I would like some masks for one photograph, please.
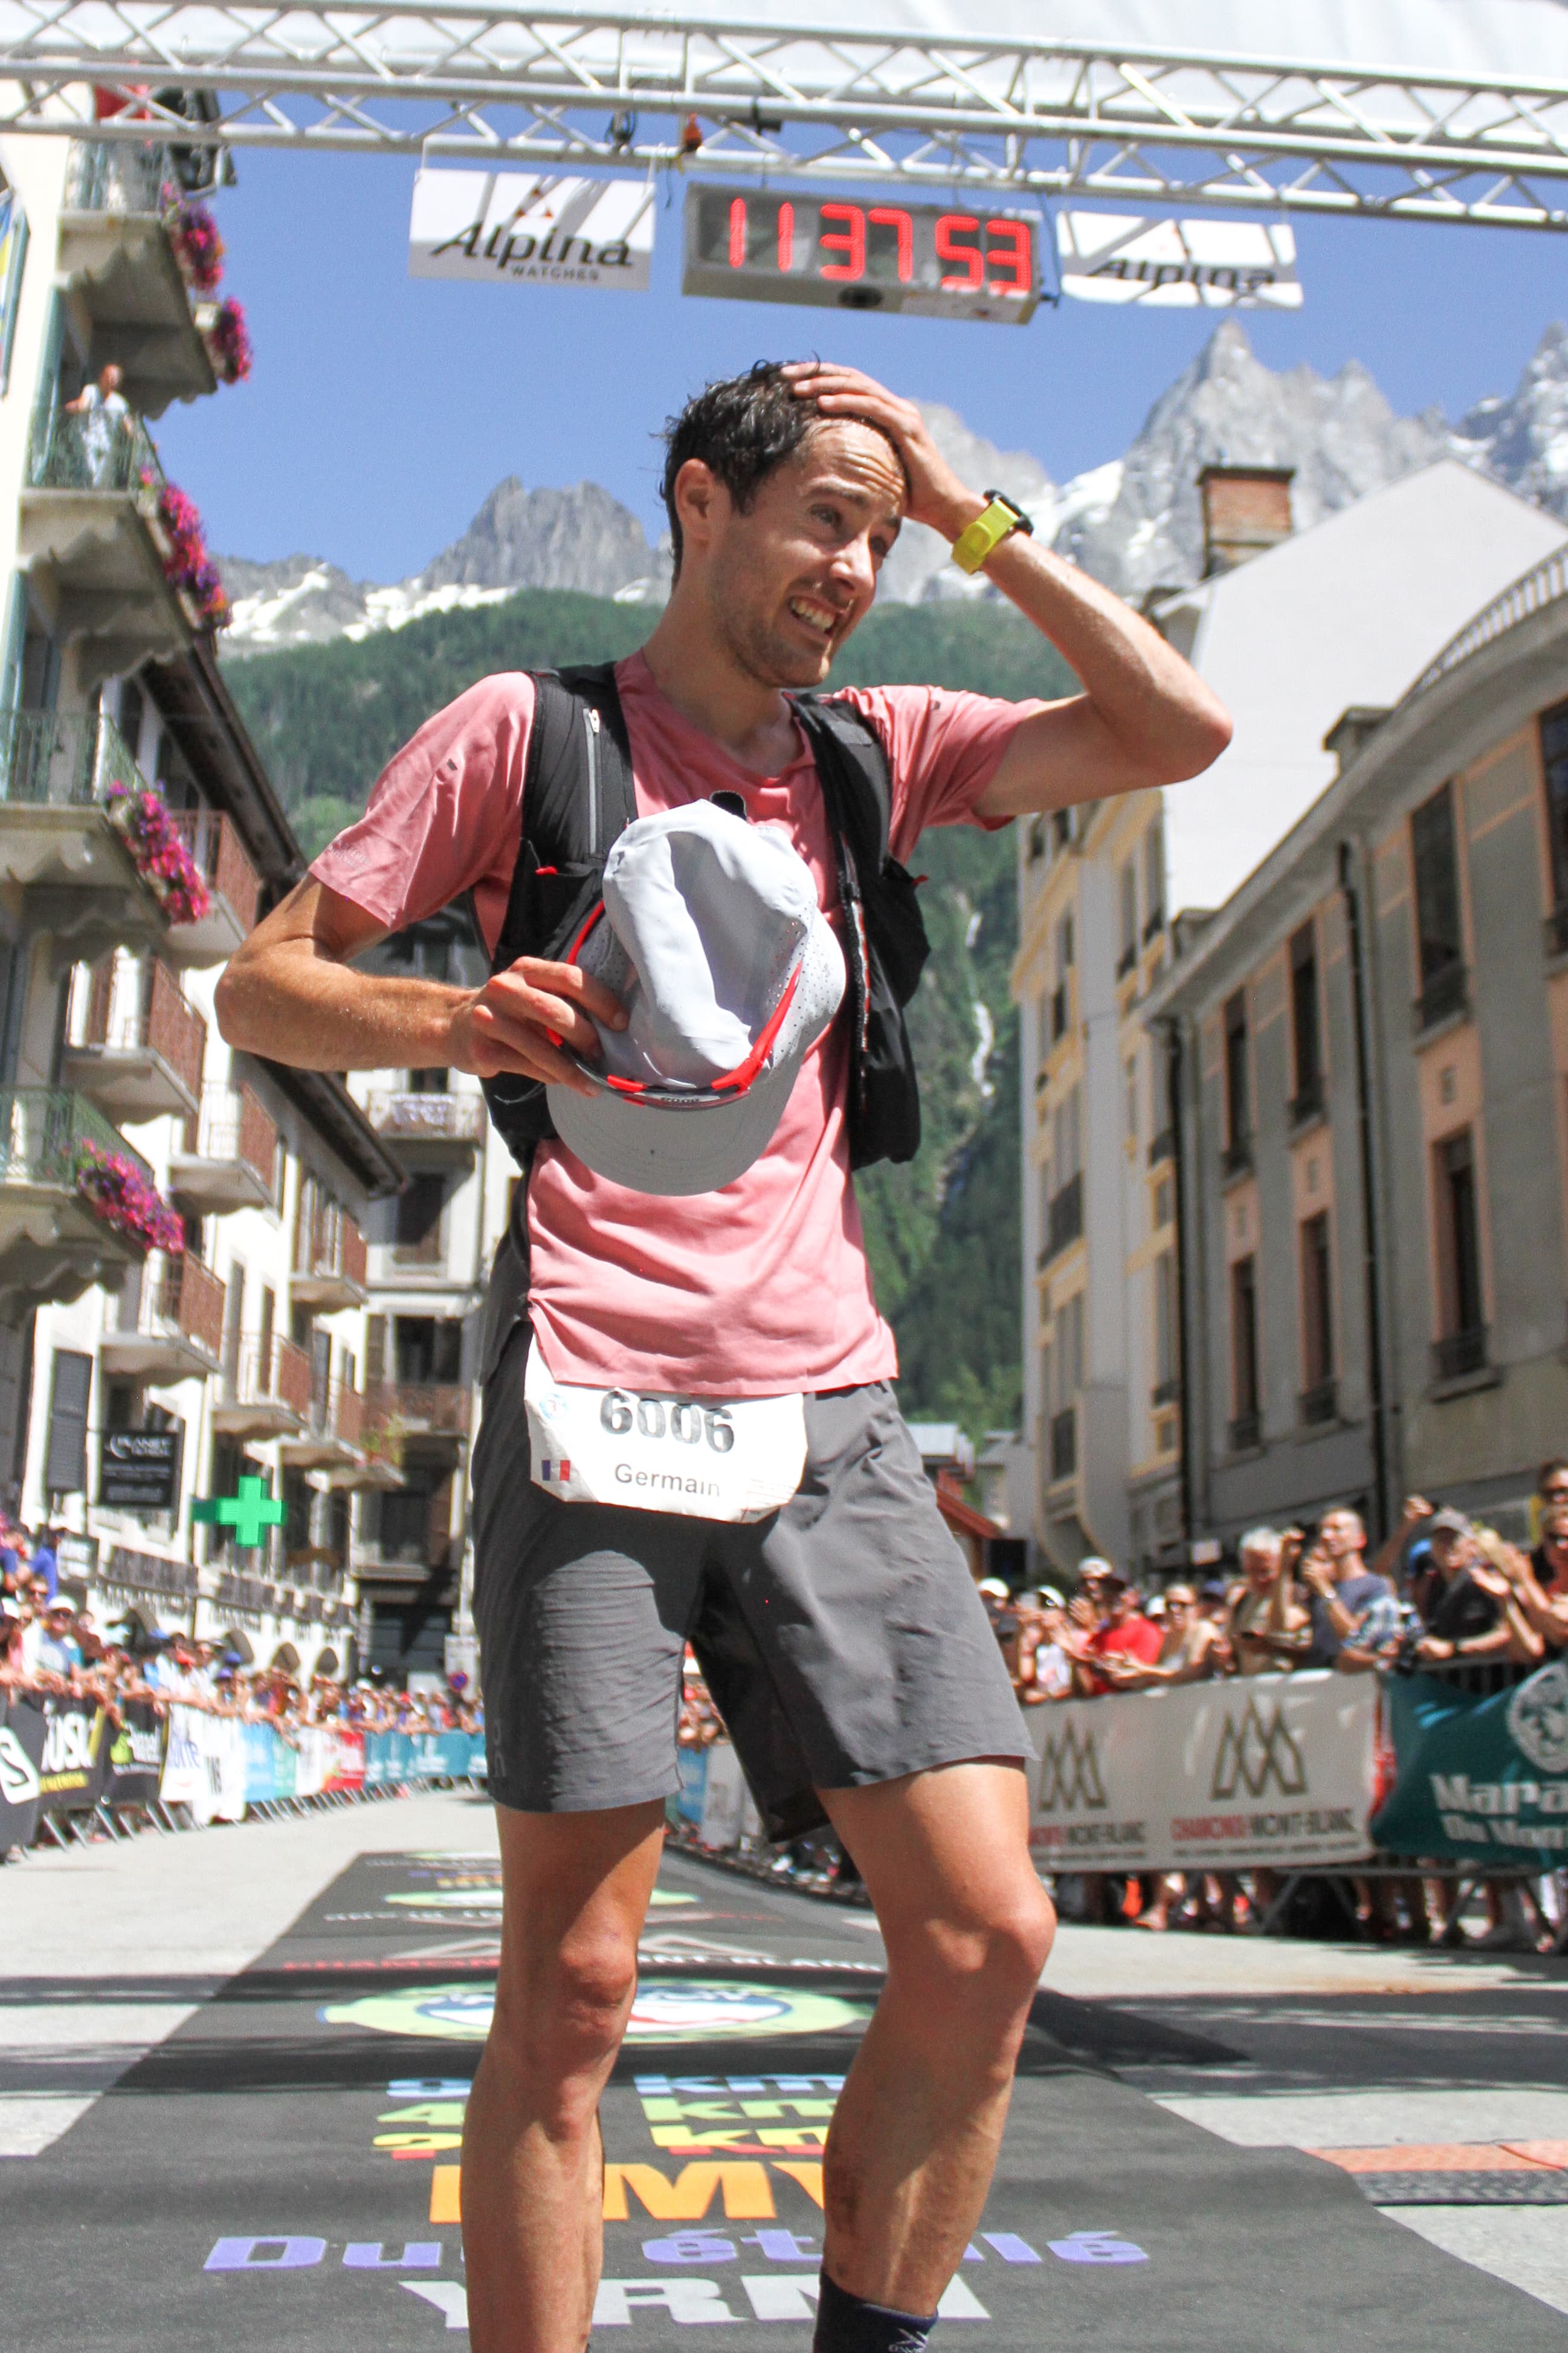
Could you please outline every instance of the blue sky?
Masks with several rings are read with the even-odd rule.
[[[409,280],[405,257],[414,163],[346,156],[240,155],[239,184],[215,201],[229,255],[225,290],[245,303],[258,355],[250,381],[163,418],[156,430],[167,469],[201,504],[215,550],[264,559],[300,551],[330,557],[355,576],[387,581],[413,573],[461,532],[488,491],[508,473],[531,487],[596,479],[657,528],[658,427],[693,386],[764,356],[829,351],[915,396],[945,401],[1000,446],[1030,448],[1058,480],[1122,452],[1152,402],[1212,331],[1215,315],[1042,306],[1026,328],[889,319],[680,298],[680,186],[659,215],[651,294],[637,296]],[[1296,220],[1306,304],[1300,313],[1246,318],[1255,350],[1273,368],[1304,362],[1327,374],[1359,357],[1402,413],[1437,404],[1454,417],[1485,394],[1510,390],[1547,322],[1568,315],[1568,244],[1550,234]]]

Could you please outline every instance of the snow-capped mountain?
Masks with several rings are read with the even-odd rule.
[[[1277,374],[1258,361],[1239,322],[1227,320],[1155,404],[1127,453],[1058,486],[1037,456],[1000,450],[944,406],[922,405],[926,424],[960,478],[977,491],[1000,482],[1028,509],[1041,540],[1133,600],[1157,586],[1189,585],[1202,574],[1203,549],[1197,475],[1210,462],[1291,466],[1294,523],[1300,530],[1441,456],[1456,456],[1568,520],[1568,328],[1549,327],[1511,396],[1486,399],[1453,427],[1436,407],[1415,417],[1397,417],[1366,369],[1353,361],[1328,379],[1305,366]],[[236,612],[225,652],[240,655],[400,626],[426,612],[496,600],[523,586],[575,588],[632,601],[659,602],[668,592],[668,541],[651,548],[637,518],[595,483],[530,491],[510,478],[489,495],[467,532],[418,575],[390,586],[354,582],[323,559],[298,555],[275,564],[219,560]],[[955,570],[935,533],[908,524],[883,573],[882,596],[900,603],[993,593]]]

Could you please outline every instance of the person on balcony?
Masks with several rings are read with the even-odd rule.
[[[64,404],[63,414],[82,418],[78,438],[91,488],[115,488],[115,459],[131,428],[132,410],[121,391],[122,371],[111,363],[101,369],[96,382],[88,384],[73,401]]]

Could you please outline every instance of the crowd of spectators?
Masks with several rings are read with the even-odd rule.
[[[1414,1494],[1405,1502],[1397,1525],[1369,1562],[1363,1522],[1350,1507],[1331,1508],[1312,1527],[1255,1527],[1238,1540],[1236,1574],[1145,1592],[1105,1558],[1083,1560],[1071,1598],[1048,1586],[1014,1595],[997,1579],[981,1586],[1020,1703],[1025,1708],[1208,1679],[1315,1670],[1439,1673],[1479,1693],[1503,1685],[1568,1649],[1568,1460],[1542,1463],[1530,1513],[1534,1544],[1518,1546],[1462,1513]],[[1118,1911],[1144,1926],[1240,1926],[1276,1901],[1277,1883],[1264,1873],[1145,1873],[1126,1880],[1088,1874],[1082,1883],[1085,1916],[1103,1919],[1119,1887]],[[1415,1871],[1356,1881],[1359,1924],[1371,1935],[1426,1940],[1446,1920],[1442,1893]],[[1517,1883],[1492,1882],[1485,1889],[1491,1942],[1535,1944],[1549,1924],[1530,1918]]]
[[[302,1727],[338,1722],[369,1731],[435,1732],[482,1730],[482,1709],[459,1672],[441,1688],[404,1689],[375,1671],[353,1682],[321,1672],[302,1682],[279,1663],[258,1667],[220,1643],[179,1631],[147,1633],[134,1618],[102,1629],[59,1582],[50,1531],[28,1540],[24,1531],[5,1529],[0,1551],[0,1697],[76,1699],[97,1704],[118,1724],[128,1703],[147,1702],[162,1715],[173,1704],[272,1726],[286,1742]]]

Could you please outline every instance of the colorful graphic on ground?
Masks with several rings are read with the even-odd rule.
[[[626,2032],[627,2042],[645,2043],[829,2033],[862,2027],[870,2015],[870,2005],[816,1991],[709,1979],[652,1979],[641,1983]],[[494,1999],[490,1988],[457,1985],[397,1989],[325,2006],[318,2014],[324,2024],[355,2026],[380,2032],[483,2042],[489,2029]]]

